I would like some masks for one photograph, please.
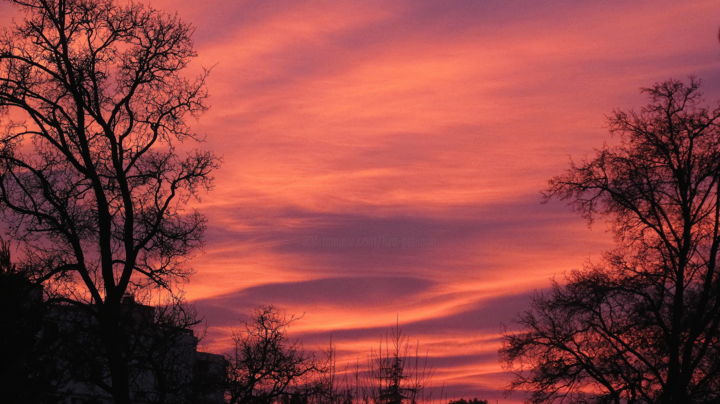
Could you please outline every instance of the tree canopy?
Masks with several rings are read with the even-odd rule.
[[[555,284],[551,292],[535,298],[530,309],[520,316],[521,331],[507,334],[501,355],[517,371],[513,386],[532,390],[531,402],[707,403],[720,401],[720,278],[717,267],[720,236],[720,108],[704,106],[697,79],[688,84],[675,80],[665,81],[643,90],[651,101],[639,111],[615,111],[609,118],[610,131],[619,137],[616,145],[600,147],[592,158],[574,164],[563,174],[552,179],[545,197],[566,200],[588,220],[600,217],[608,220],[616,237],[617,248],[607,253],[602,261],[570,274],[565,285]]]
[[[3,131],[0,135],[0,207],[14,239],[24,245],[24,266],[34,268],[34,281],[43,282],[56,298],[84,307],[96,315],[112,373],[113,394],[117,402],[128,402],[128,380],[120,304],[124,294],[133,289],[154,286],[169,288],[174,280],[188,273],[183,259],[200,244],[206,220],[196,212],[186,209],[186,202],[211,185],[211,173],[217,166],[217,159],[206,151],[177,152],[178,142],[201,139],[187,126],[187,118],[205,111],[205,73],[191,80],[181,74],[195,55],[191,38],[192,28],[177,17],[134,2],[118,4],[111,0],[15,0],[25,19],[0,34],[0,107]]]
[[[313,354],[304,351],[298,342],[291,341],[287,335],[287,328],[296,318],[286,317],[271,305],[257,308],[252,317],[244,325],[244,329],[233,334],[234,350],[227,359],[228,363],[227,376],[228,400],[229,404],[244,403],[272,403],[292,395],[306,400],[311,396],[326,393],[327,386],[322,386],[322,376],[329,370],[325,364],[315,358]]]

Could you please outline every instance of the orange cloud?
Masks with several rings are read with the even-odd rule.
[[[436,367],[437,383],[447,385],[450,397],[466,394],[495,398],[509,379],[495,356],[502,330],[527,304],[534,290],[547,287],[552,277],[581,266],[611,245],[601,223],[591,229],[559,203],[540,205],[539,190],[566,166],[569,155],[582,156],[607,139],[602,116],[613,108],[639,105],[638,88],[669,76],[682,77],[692,74],[706,78],[709,99],[720,95],[717,32],[719,17],[716,1],[556,2],[325,1],[161,1],[153,1],[154,7],[177,12],[195,26],[199,60],[191,67],[215,66],[209,82],[212,108],[195,126],[208,136],[206,146],[224,157],[214,191],[195,205],[209,216],[208,245],[195,261],[196,274],[185,288],[210,326],[205,345],[214,351],[228,350],[231,332],[254,305],[273,303],[291,313],[305,314],[291,329],[309,348],[320,349],[332,336],[344,365],[361,359],[398,317],[409,335],[426,347]],[[0,4],[0,20],[10,17],[8,2]]]
[[[509,381],[494,353],[500,345],[499,333],[527,303],[532,290],[545,288],[552,277],[584,264],[610,245],[601,223],[593,231],[560,204],[539,205],[539,194],[549,177],[561,171],[571,155],[582,156],[607,139],[602,117],[613,108],[639,104],[638,88],[669,76],[708,75],[708,80],[717,79],[717,14],[714,2],[571,3],[441,2],[339,2],[312,5],[294,2],[215,2],[216,11],[203,12],[195,4],[168,4],[196,23],[201,64],[216,65],[210,84],[213,108],[200,122],[199,129],[208,135],[208,146],[225,156],[215,191],[199,205],[211,218],[206,254],[196,260],[197,273],[187,288],[189,295],[208,316],[210,331],[207,343],[217,349],[227,348],[229,331],[254,304],[274,303],[289,312],[305,314],[292,330],[311,347],[322,347],[332,336],[345,364],[361,359],[398,315],[409,333],[432,351],[439,381],[457,389],[457,395],[474,390],[492,396]]]

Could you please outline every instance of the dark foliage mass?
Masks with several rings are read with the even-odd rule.
[[[687,84],[670,79],[644,90],[651,102],[638,112],[615,111],[609,119],[610,131],[619,136],[617,144],[600,148],[592,158],[572,165],[566,173],[551,179],[546,198],[559,198],[567,201],[589,220],[600,216],[610,222],[619,245],[599,263],[572,273],[564,286],[556,284],[551,293],[536,297],[531,308],[520,317],[521,332],[507,334],[501,354],[518,372],[513,386],[532,390],[533,403],[562,402],[644,403],[714,403],[720,401],[720,277],[718,273],[718,251],[720,246],[720,109],[703,106],[696,79]]]
[[[187,118],[205,110],[205,75],[190,81],[179,74],[195,55],[190,37],[193,29],[175,17],[133,2],[117,4],[111,0],[15,0],[25,19],[0,34],[0,108],[2,123],[0,137],[0,208],[12,236],[23,246],[23,267],[33,269],[28,275],[57,301],[67,302],[92,315],[110,373],[105,383],[117,403],[129,403],[130,337],[123,326],[122,299],[127,292],[154,286],[171,290],[174,280],[188,273],[183,259],[200,244],[205,221],[198,213],[184,209],[186,202],[210,185],[210,174],[217,164],[215,156],[203,151],[177,152],[177,142],[199,139],[186,125]]]
[[[44,299],[42,286],[32,282],[30,276],[34,271],[11,264],[10,244],[0,240],[0,358],[0,389],[3,403],[14,404],[54,403],[92,398],[96,402],[108,402],[112,388],[107,384],[111,378],[97,318],[79,306]],[[119,323],[128,337],[125,352],[128,363],[129,386],[131,394],[135,399],[150,404],[216,403],[222,398],[224,361],[221,356],[196,352],[197,340],[192,329],[198,322],[193,311],[177,300],[155,307],[139,304],[129,295],[123,299]]]
[[[471,399],[463,399],[453,400],[448,403],[450,404],[488,404],[488,400],[481,400],[477,398],[473,398]]]
[[[54,336],[42,333],[43,323],[47,314],[40,288],[28,281],[26,277],[10,263],[9,244],[0,242],[0,357],[2,361],[0,368],[0,383],[3,399],[9,403],[33,403],[40,402],[55,391],[56,383],[51,382],[61,379],[58,369],[46,360],[57,347],[57,341]]]

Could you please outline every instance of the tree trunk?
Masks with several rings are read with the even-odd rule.
[[[115,404],[131,404],[130,393],[129,367],[127,362],[125,338],[125,334],[117,319],[120,314],[117,308],[114,310],[109,310],[110,314],[106,311],[100,312],[107,318],[101,318],[102,336],[106,351],[111,379],[111,393]]]

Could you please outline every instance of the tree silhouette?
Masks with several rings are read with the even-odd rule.
[[[0,109],[5,113],[0,138],[0,206],[13,237],[24,244],[25,267],[35,268],[34,281],[44,283],[47,291],[59,299],[79,306],[96,317],[111,379],[111,393],[117,403],[130,403],[127,349],[128,337],[123,329],[121,301],[126,292],[139,288],[159,286],[170,289],[174,280],[187,274],[183,258],[200,244],[205,222],[200,214],[183,209],[187,201],[209,186],[217,160],[211,153],[194,151],[181,155],[176,149],[177,142],[199,139],[186,124],[187,117],[204,111],[206,73],[191,81],[179,74],[195,55],[191,40],[192,28],[175,17],[136,3],[117,5],[111,0],[14,0],[24,14],[24,21],[0,35]]]
[[[369,384],[371,388],[371,395],[376,403],[389,404],[415,403],[421,401],[429,401],[425,395],[425,390],[432,377],[433,370],[429,365],[427,352],[424,356],[419,353],[419,343],[412,345],[407,336],[403,334],[398,322],[394,328],[388,332],[380,342],[377,350],[371,353],[369,363]]]
[[[324,367],[327,371],[321,386],[320,403],[340,403],[344,404],[361,403],[390,404],[417,403],[442,401],[444,397],[442,390],[439,397],[432,397],[430,390],[434,371],[429,362],[429,353],[421,354],[419,342],[411,343],[409,337],[403,333],[398,323],[381,337],[376,348],[368,352],[366,366],[362,366],[359,358],[353,363],[347,362],[342,370],[338,372],[333,345],[330,345],[328,361],[329,365]]]
[[[467,400],[463,398],[460,399],[456,400],[452,400],[448,403],[451,404],[488,404],[488,400],[483,400],[476,398],[469,399]]]
[[[551,293],[536,297],[531,308],[520,317],[522,332],[506,334],[502,355],[518,372],[513,386],[532,389],[531,402],[684,403],[710,403],[720,401],[720,277],[718,273],[718,253],[720,242],[720,108],[710,109],[702,105],[698,81],[692,79],[688,85],[671,79],[644,90],[651,102],[638,112],[615,111],[609,119],[611,133],[620,135],[618,145],[600,148],[593,158],[571,166],[566,173],[552,179],[546,197],[566,200],[588,219],[599,217],[608,218],[618,242],[617,248],[607,254],[602,262],[571,274],[566,285],[555,284]]]
[[[287,326],[295,319],[283,317],[273,306],[265,306],[257,309],[252,318],[246,323],[244,329],[234,335],[234,350],[228,358],[228,400],[229,404],[244,403],[268,404],[301,392],[305,399],[316,393],[312,387],[321,375],[326,372],[326,366],[309,353],[302,350],[298,343],[290,341],[287,336]]]

